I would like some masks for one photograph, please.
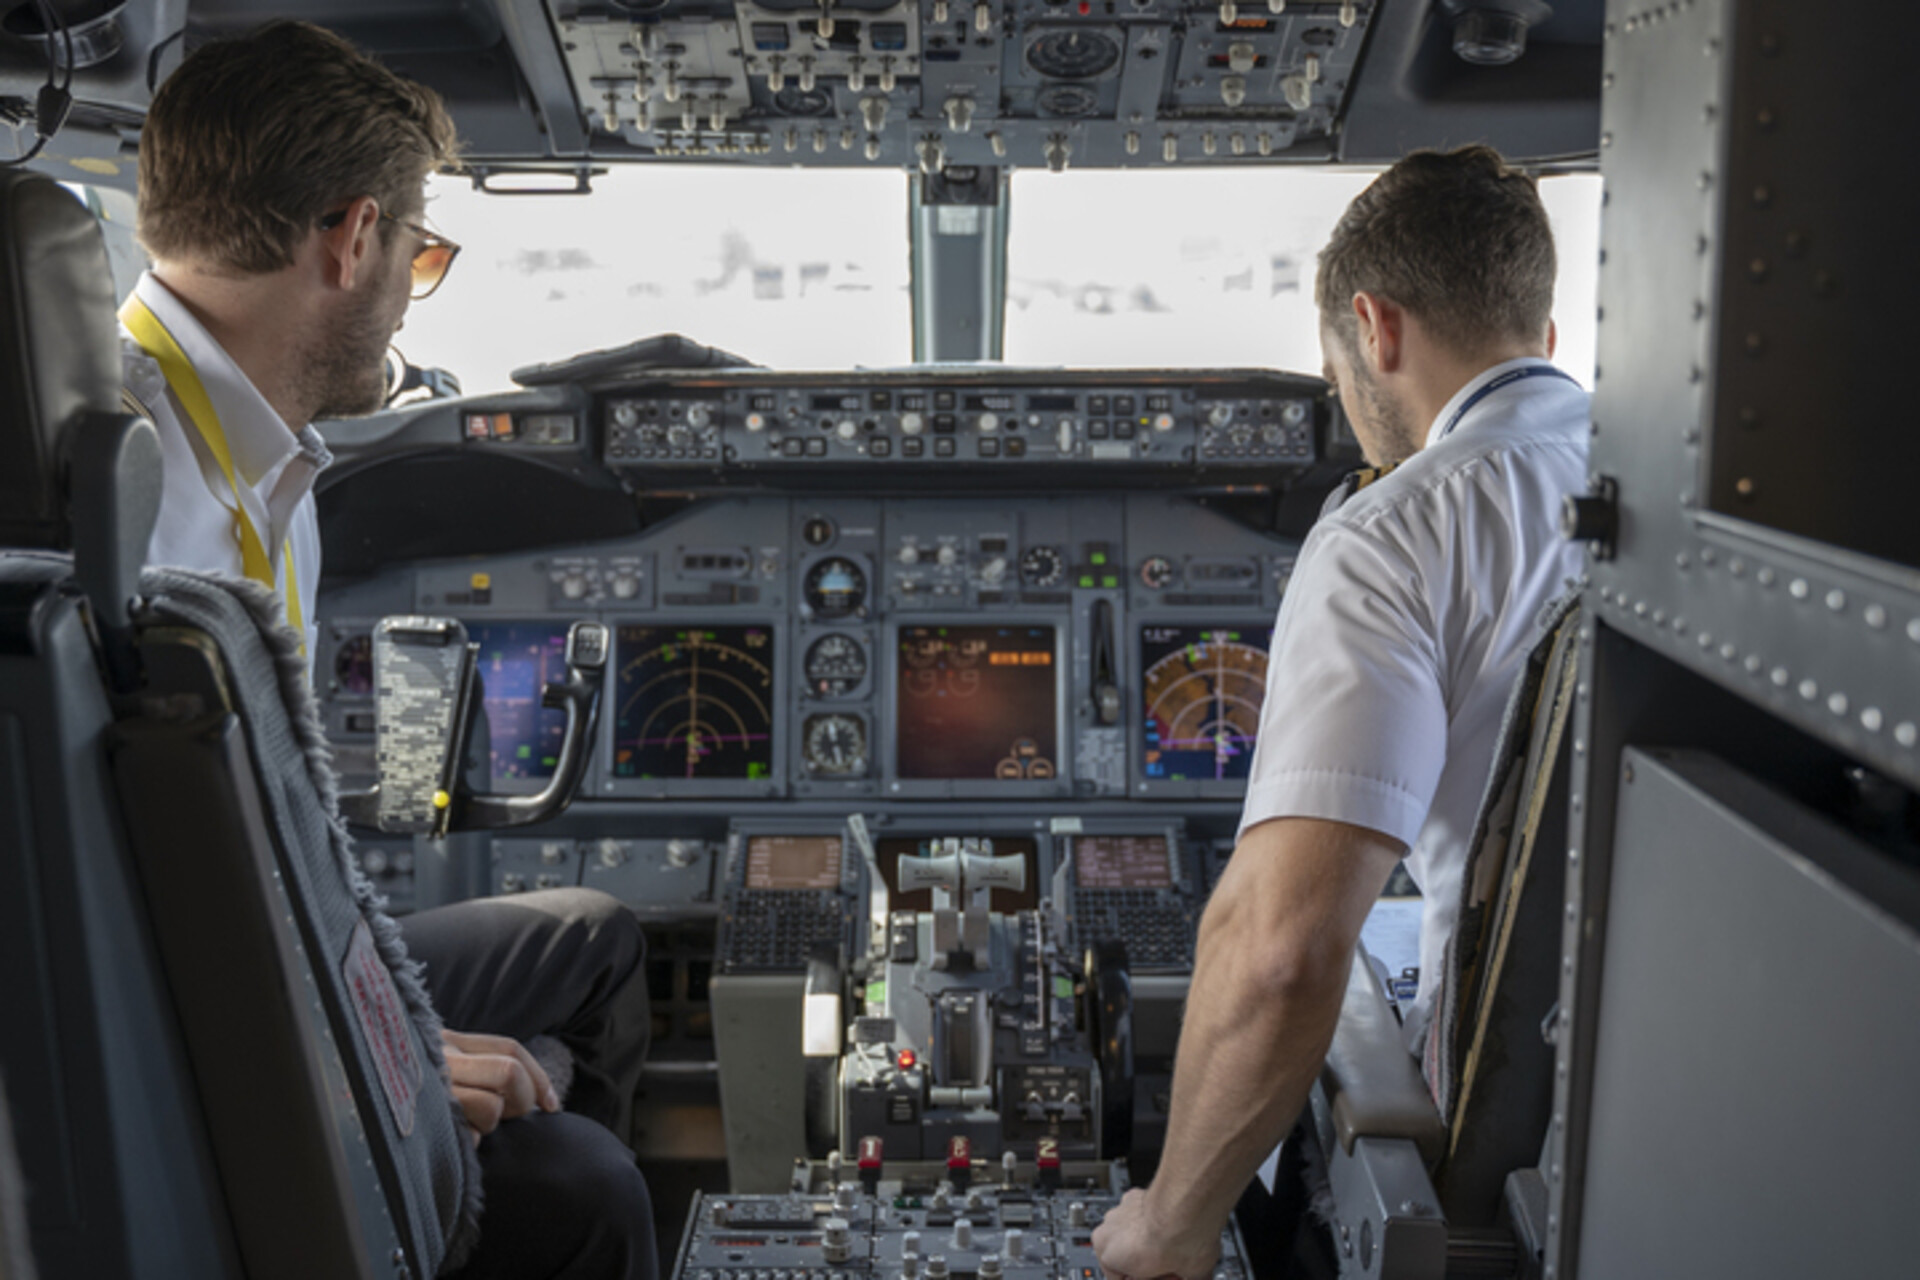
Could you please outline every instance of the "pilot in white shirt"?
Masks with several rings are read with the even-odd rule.
[[[1403,860],[1426,896],[1422,983],[1410,1020],[1415,1038],[1429,1022],[1474,819],[1504,710],[1545,608],[1580,570],[1580,554],[1559,539],[1557,514],[1564,494],[1584,490],[1588,394],[1550,364],[1555,263],[1550,226],[1533,184],[1486,147],[1412,154],[1384,174],[1348,206],[1320,258],[1316,290],[1325,367],[1369,462],[1388,472],[1325,512],[1304,546],[1275,627],[1260,732],[1236,849],[1205,910],[1182,1028],[1162,1159],[1150,1188],[1131,1190],[1094,1233],[1094,1249],[1109,1278],[1202,1277],[1212,1273],[1223,1227],[1256,1171],[1301,1115],[1338,1023],[1360,929],[1396,864]]]
[[[157,427],[163,454],[163,499],[149,546],[148,562],[247,576],[240,511],[260,538],[274,581],[261,583],[274,589],[311,656],[316,648],[315,606],[322,551],[312,485],[331,457],[317,430],[307,423],[295,428],[285,422],[223,348],[165,285],[150,272],[143,274],[132,292],[177,344],[205,388],[238,482],[230,485],[215,446],[193,422],[156,361],[122,322],[120,330],[125,386]]]
[[[1404,1023],[1416,1054],[1431,1018],[1435,989],[1459,907],[1460,880],[1510,692],[1539,633],[1539,614],[1582,570],[1582,549],[1557,533],[1563,496],[1584,490],[1590,396],[1546,361],[1524,358],[1492,366],[1462,388],[1433,423],[1425,449],[1323,515],[1307,539],[1278,618],[1241,831],[1286,814],[1336,820],[1379,831],[1407,844],[1406,868],[1423,895],[1419,991]]]

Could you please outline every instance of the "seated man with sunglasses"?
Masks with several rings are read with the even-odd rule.
[[[426,176],[454,161],[454,127],[438,99],[316,27],[282,21],[193,52],[156,95],[141,138],[139,236],[154,261],[121,310],[126,397],[157,425],[163,449],[163,501],[148,561],[246,577],[277,593],[311,655],[321,551],[312,483],[330,458],[313,420],[367,414],[383,404],[385,351],[411,300],[430,295],[455,259],[458,247],[422,224]],[[460,1276],[653,1278],[657,1261],[648,1192],[630,1151],[633,1100],[650,1027],[642,934],[633,913],[605,893],[569,888],[425,910],[399,922],[445,1025],[444,1048],[455,1095],[478,1143],[485,1197],[478,1244]],[[573,1078],[566,1100],[523,1041],[550,1035],[572,1050]]]

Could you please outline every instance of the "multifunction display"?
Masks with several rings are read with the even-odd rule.
[[[896,742],[898,775],[904,779],[985,780],[1050,780],[1059,776],[1057,635],[1053,625],[935,625],[901,627],[897,634],[898,658]]]
[[[1141,731],[1143,772],[1146,779],[1176,781],[1245,779],[1249,774],[1264,695],[1271,626],[1214,626],[1172,625],[1142,627],[1140,634]]]
[[[553,774],[564,735],[565,712],[541,705],[546,683],[566,680],[565,648],[568,624],[564,622],[501,622],[468,624],[468,640],[478,647],[477,669],[483,683],[493,781],[548,778]]]
[[[1167,838],[1163,835],[1089,835],[1075,838],[1072,847],[1076,887],[1086,889],[1151,889],[1172,887],[1173,881]]]
[[[839,887],[842,843],[838,836],[761,835],[749,837],[744,886],[750,890],[833,890]]]
[[[618,627],[612,776],[635,779],[764,779],[772,776],[775,696],[775,636],[766,626],[624,626]]]

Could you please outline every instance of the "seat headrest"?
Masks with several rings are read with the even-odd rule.
[[[47,177],[24,171],[0,171],[0,547],[65,547],[70,539],[62,472],[61,435],[91,412],[118,413],[121,366],[115,319],[115,293],[103,238],[93,217],[74,196]]]

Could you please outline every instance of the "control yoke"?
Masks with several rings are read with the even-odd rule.
[[[584,775],[610,648],[608,627],[596,622],[575,622],[569,630],[565,650],[566,678],[546,684],[541,704],[565,711],[563,738],[552,778],[537,794],[507,795],[472,791],[461,776],[482,700],[476,645],[468,643],[464,626],[456,619],[404,616],[383,619],[374,634],[378,783],[371,790],[341,795],[340,810],[349,821],[389,832],[416,832],[438,837],[457,830],[494,829],[536,823],[557,814],[571,802]]]

